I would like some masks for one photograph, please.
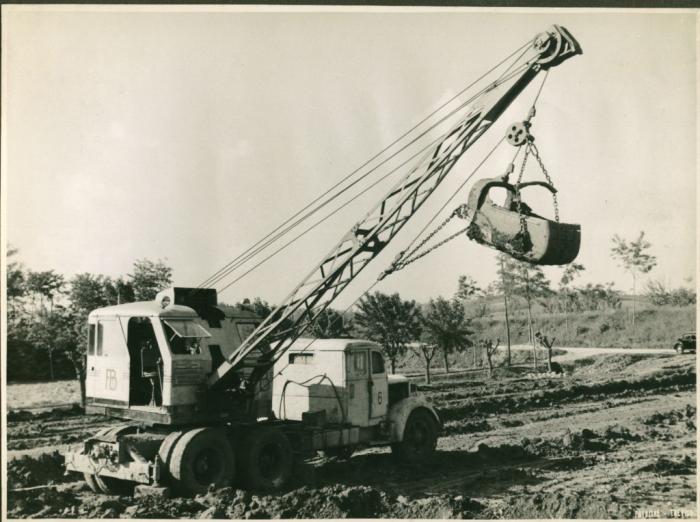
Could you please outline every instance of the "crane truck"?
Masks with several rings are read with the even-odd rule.
[[[294,462],[320,451],[343,458],[362,447],[387,446],[405,463],[429,463],[441,428],[440,414],[405,377],[388,375],[380,345],[360,339],[311,339],[303,337],[315,320],[396,235],[446,177],[463,154],[484,134],[541,71],[546,71],[582,51],[578,43],[564,27],[554,25],[531,40],[507,73],[484,89],[468,111],[388,193],[333,248],[266,318],[219,306],[216,288],[171,288],[160,292],[153,301],[122,304],[93,310],[88,317],[86,412],[124,419],[124,423],[96,433],[66,455],[66,469],[83,473],[88,486],[96,492],[124,493],[138,484],[171,489],[184,496],[235,483],[255,489],[282,489],[292,475]]]

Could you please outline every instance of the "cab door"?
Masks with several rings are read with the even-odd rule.
[[[369,373],[368,350],[364,349],[355,349],[345,353],[347,410],[347,419],[349,423],[355,426],[369,426],[371,402]]]
[[[94,338],[94,355],[90,355],[91,351],[89,347],[87,360],[88,368],[88,376],[86,390],[88,397],[93,398],[94,402],[113,405],[128,406],[130,377],[129,372],[129,357],[125,334],[118,318],[114,317],[99,317],[95,325],[94,333],[89,336]]]
[[[386,370],[382,353],[376,350],[370,350],[370,359],[371,363],[370,368],[370,380],[371,400],[370,421],[379,421],[385,418],[387,413],[388,395],[388,382]]]

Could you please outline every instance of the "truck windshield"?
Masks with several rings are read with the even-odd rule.
[[[180,320],[171,319],[167,320],[162,320],[166,337],[168,341],[172,354],[201,354],[200,339],[211,337],[210,333],[200,325],[190,320]]]

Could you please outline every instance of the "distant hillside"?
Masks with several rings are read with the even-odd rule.
[[[553,314],[542,313],[541,308],[533,313],[534,327],[549,336],[557,339],[556,346],[585,346],[618,347],[642,346],[659,348],[672,346],[676,338],[683,332],[696,330],[696,306],[674,307],[653,307],[645,303],[637,307],[636,326],[634,337],[631,321],[631,313],[628,308],[568,314],[568,328],[564,314],[559,313]],[[505,341],[505,322],[502,313],[494,314],[472,320],[479,337],[494,338],[499,337]],[[527,317],[522,309],[516,313],[511,315],[511,343],[516,344],[526,343],[528,339]]]

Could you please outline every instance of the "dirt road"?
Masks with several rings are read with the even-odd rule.
[[[370,449],[356,453],[348,462],[320,457],[297,465],[296,481],[285,495],[263,495],[229,488],[193,499],[165,499],[98,496],[88,491],[77,476],[62,476],[61,454],[51,454],[57,444],[72,443],[112,421],[71,412],[8,417],[8,448],[15,457],[8,468],[9,514],[15,517],[117,517],[256,518],[265,517],[306,518],[373,517],[414,518],[624,518],[649,515],[696,517],[696,435],[695,356],[624,352],[565,360],[569,374],[563,377],[536,377],[502,368],[498,379],[490,380],[475,372],[437,376],[433,385],[420,387],[439,409],[445,422],[436,457],[429,468],[413,469],[396,462],[388,450]]]

